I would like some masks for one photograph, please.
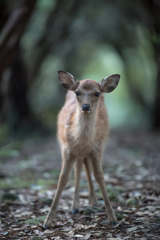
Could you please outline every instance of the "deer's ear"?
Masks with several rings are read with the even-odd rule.
[[[116,74],[106,77],[99,82],[100,91],[103,93],[108,93],[113,91],[117,86],[119,82],[120,76],[119,74]]]
[[[79,81],[71,74],[67,72],[60,70],[58,71],[58,75],[60,83],[65,90],[71,91],[75,91],[78,85]]]

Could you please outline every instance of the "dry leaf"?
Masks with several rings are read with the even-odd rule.
[[[113,228],[117,228],[120,224],[121,226],[121,223],[125,222],[125,218],[124,218],[115,226],[113,226]]]
[[[146,213],[142,212],[139,211],[134,214],[137,216],[144,216],[145,214]]]
[[[85,235],[82,239],[85,240],[90,239],[88,238],[92,235],[90,234]]]
[[[43,235],[46,234],[53,234],[54,232],[55,231],[51,230],[48,229],[44,231],[43,234]]]
[[[74,229],[70,231],[69,230],[68,235],[69,237],[73,237],[75,233],[75,229]]]
[[[128,227],[127,232],[131,232],[137,230],[138,227],[136,226],[134,227],[129,228]]]
[[[66,227],[62,229],[63,232],[67,232],[71,230],[71,227]]]
[[[74,236],[74,237],[81,238],[85,237],[84,236],[84,235],[77,234],[75,235]]]

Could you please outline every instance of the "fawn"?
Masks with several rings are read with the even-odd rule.
[[[98,183],[103,196],[106,210],[110,224],[115,225],[117,224],[117,220],[109,199],[105,185],[102,167],[102,153],[109,128],[107,114],[104,101],[103,93],[108,93],[112,91],[117,87],[120,77],[121,76],[117,74],[106,77],[98,83],[96,81],[88,79],[79,81],[70,73],[60,70],[58,73],[60,84],[69,92],[67,93],[65,103],[58,115],[58,138],[61,146],[62,156],[62,167],[58,183],[57,191],[55,195],[49,212],[44,223],[44,228],[52,227],[52,222],[55,217],[57,205],[62,192],[67,183],[69,175],[74,163],[75,187],[74,197],[72,211],[74,213],[78,212],[79,204],[79,184],[82,165],[84,164],[87,177],[89,192],[89,200],[92,205],[97,205],[97,201],[91,177],[91,170],[93,169],[95,178]]]

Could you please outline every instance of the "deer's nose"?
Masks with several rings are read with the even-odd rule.
[[[82,106],[82,110],[85,111],[89,111],[90,109],[90,105],[88,104],[83,104]]]

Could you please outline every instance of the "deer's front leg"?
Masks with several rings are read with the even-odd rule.
[[[93,165],[94,174],[95,178],[99,185],[100,189],[101,190],[104,201],[107,214],[109,221],[111,225],[115,225],[117,224],[117,220],[113,209],[111,205],[107,191],[105,185],[104,177],[102,167],[101,159],[100,154],[96,153],[91,156],[91,160]]]
[[[68,182],[69,174],[72,168],[73,164],[73,160],[70,156],[70,155],[65,152],[67,151],[63,151],[62,155],[63,161],[62,168],[59,179],[58,184],[57,191],[54,197],[52,204],[45,221],[43,226],[44,228],[48,228],[52,226],[52,222],[55,217],[57,207],[59,199],[63,190],[67,183]]]
[[[78,158],[75,160],[74,171],[75,187],[73,202],[72,209],[72,213],[75,214],[73,213],[78,213],[79,205],[79,185],[81,172],[83,160],[82,158]]]

